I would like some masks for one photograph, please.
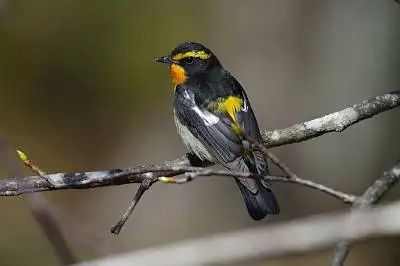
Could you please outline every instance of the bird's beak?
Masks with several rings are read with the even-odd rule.
[[[174,60],[173,61],[171,55],[167,55],[169,56],[164,56],[157,58],[154,59],[158,62],[165,63],[169,64],[176,63]]]

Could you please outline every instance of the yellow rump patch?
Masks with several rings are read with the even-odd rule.
[[[176,86],[184,82],[186,79],[187,78],[186,75],[184,68],[176,64],[171,64],[170,67],[170,71],[172,78],[174,86]]]
[[[235,113],[240,111],[241,107],[242,107],[243,101],[240,97],[230,96],[226,98],[219,98],[215,101],[211,102],[208,106],[208,108],[216,112],[220,113],[224,113],[228,114],[235,123],[237,123],[236,116],[235,118]]]
[[[204,51],[188,51],[190,52],[183,53],[179,53],[174,56],[173,55],[173,60],[179,60],[184,58],[191,57],[203,59],[207,59],[212,55],[210,54],[209,54]]]

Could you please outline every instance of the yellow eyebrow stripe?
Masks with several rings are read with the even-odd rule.
[[[173,55],[173,60],[179,60],[184,58],[191,57],[203,59],[207,59],[212,55],[210,54],[209,54],[204,51],[188,51],[190,52],[183,53],[179,53],[174,56]]]

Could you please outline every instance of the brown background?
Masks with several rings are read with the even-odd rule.
[[[26,0],[6,1],[2,0],[0,13],[0,133],[12,147],[22,149],[47,172],[84,171],[157,163],[180,156],[185,150],[175,131],[172,115],[172,86],[166,66],[154,63],[153,57],[168,54],[179,42],[189,40],[202,42],[214,51],[227,69],[237,76],[249,95],[261,128],[280,128],[338,110],[384,92],[399,89],[400,75],[400,6],[393,1],[356,0],[352,1],[283,0],[265,1],[114,1]],[[199,180],[183,186],[157,184],[145,195],[120,236],[114,237],[109,232],[110,227],[117,221],[131,199],[137,185],[45,193],[46,198],[70,218],[60,220],[68,236],[77,232],[66,225],[71,219],[105,241],[94,240],[88,245],[82,244],[82,238],[69,239],[71,246],[80,259],[87,259],[222,232],[268,224],[347,207],[324,194],[302,187],[285,184],[274,185],[283,213],[257,223],[248,218],[241,196],[232,180],[213,178]],[[341,134],[332,134],[299,144],[273,149],[299,176],[329,185],[347,192],[359,194],[399,157],[400,110],[394,110],[356,125]],[[0,265],[55,265],[56,258],[21,198],[0,198]],[[398,237],[369,240],[358,245],[351,254],[348,265],[399,265]],[[267,261],[269,265],[328,265],[331,250]],[[400,188],[395,188],[384,200],[400,198]],[[10,177],[7,167],[0,163],[0,178]],[[265,265],[266,261],[249,263],[245,265]],[[26,176],[32,173],[24,169]]]

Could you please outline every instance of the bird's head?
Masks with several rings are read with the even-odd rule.
[[[155,59],[158,62],[166,63],[170,65],[170,70],[174,85],[178,85],[195,74],[204,73],[210,70],[215,67],[222,67],[219,61],[213,53],[207,48],[200,43],[190,42],[185,42],[180,44],[172,51],[170,55],[160,57]]]

